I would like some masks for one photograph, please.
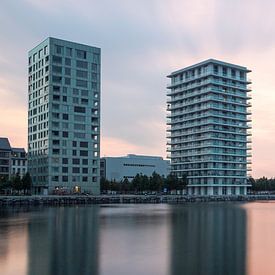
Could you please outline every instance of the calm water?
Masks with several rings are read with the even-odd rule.
[[[148,275],[219,274],[246,274],[250,275],[269,274],[275,275],[275,203],[271,202],[257,203],[196,203],[181,205],[119,205],[48,208],[18,209],[0,210],[0,275],[57,275],[62,274],[69,275],[73,274],[82,275],[131,275],[144,274]]]

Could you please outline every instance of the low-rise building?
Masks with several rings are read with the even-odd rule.
[[[101,177],[103,177],[108,180],[123,181],[121,180],[128,179],[130,182],[137,174],[141,174],[151,176],[153,172],[155,172],[160,175],[165,177],[169,174],[170,170],[170,162],[158,156],[146,156],[140,155],[128,154],[127,156],[115,157],[105,157],[101,158],[100,165],[100,173]]]
[[[21,178],[26,174],[27,170],[27,154],[24,148],[12,148],[11,157],[11,175],[14,175],[19,174]]]
[[[24,148],[12,148],[10,144],[9,139],[4,137],[0,137],[0,180],[7,180],[18,173],[22,179],[23,175],[24,176],[27,171],[27,154]]]
[[[11,147],[8,138],[0,137],[0,181],[4,180],[8,180],[10,177],[11,159]]]

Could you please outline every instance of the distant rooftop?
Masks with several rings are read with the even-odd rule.
[[[12,148],[12,151],[18,153],[26,153],[25,149],[23,148]]]
[[[101,157],[104,158],[126,158],[130,159],[128,158],[143,159],[153,159],[157,160],[156,159],[162,160],[164,159],[160,156],[154,156],[140,155],[132,154],[128,154],[125,156],[110,157],[106,156],[108,157]]]
[[[241,70],[243,70],[247,72],[252,72],[246,68],[246,67],[230,63],[229,63],[214,59],[207,59],[207,60],[200,62],[190,66],[188,66],[179,70],[177,70],[173,72],[169,75],[166,77],[171,77],[185,71],[195,68],[199,66],[205,65],[211,63],[220,64],[218,65],[233,67],[237,68]]]
[[[5,150],[11,150],[11,148],[8,138],[0,137],[0,149]]]

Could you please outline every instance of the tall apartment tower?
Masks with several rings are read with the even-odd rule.
[[[169,75],[171,82],[168,87],[168,130],[168,149],[170,153],[172,173],[180,177],[187,175],[189,194],[206,195],[246,194],[249,186],[247,179],[247,171],[251,170],[249,166],[250,162],[250,130],[251,113],[249,109],[251,96],[250,95],[251,90],[248,86],[251,82],[246,78],[249,71],[246,67],[235,65],[212,59],[210,59],[174,72]]]
[[[50,194],[56,191],[61,192],[87,192],[95,194],[100,192],[99,180],[100,148],[100,48],[93,47],[49,37],[29,52],[28,74],[29,78],[28,83],[28,157],[29,171],[33,180],[34,192],[40,194]]]

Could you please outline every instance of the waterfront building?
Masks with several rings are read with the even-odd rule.
[[[8,138],[0,137],[0,181],[4,181],[9,179],[10,177],[11,159],[11,147]]]
[[[99,48],[49,37],[28,53],[29,60],[28,69],[29,80],[28,93],[29,97],[28,128],[28,155],[29,171],[31,175],[35,193],[48,194],[60,189],[66,192],[87,192],[99,195],[100,189],[99,181],[100,143],[100,64],[101,53]]]
[[[155,172],[160,175],[165,177],[169,174],[170,164],[168,160],[164,160],[162,157],[154,156],[146,156],[142,155],[128,154],[127,156],[117,157],[105,157],[101,158],[100,165],[100,171],[101,177],[105,178],[108,180],[114,180],[118,182],[127,179],[130,181],[138,174],[142,174],[144,175],[151,176],[153,172]]]
[[[11,157],[11,175],[13,175],[13,176],[17,174],[22,178],[27,172],[27,154],[24,148],[12,148]]]
[[[250,71],[245,67],[216,60],[210,59],[174,72],[169,75],[171,82],[168,86],[168,129],[168,152],[170,153],[172,173],[180,177],[187,175],[189,194],[211,195],[234,194],[246,194],[249,186],[247,179],[250,168],[250,130],[251,113],[249,100],[251,99],[249,82],[247,75]]]

